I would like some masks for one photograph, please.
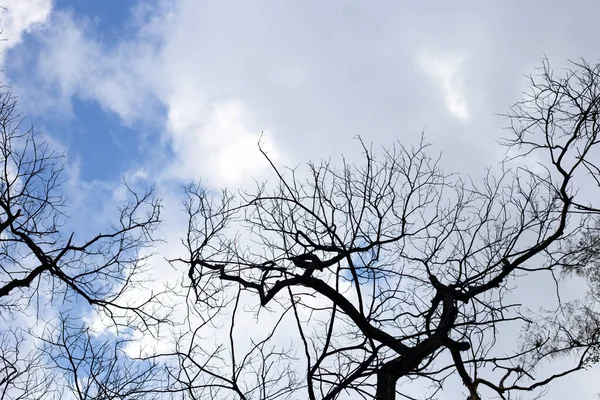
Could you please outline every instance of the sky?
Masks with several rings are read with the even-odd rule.
[[[528,86],[524,75],[531,74],[546,56],[556,70],[566,66],[568,60],[582,58],[598,63],[597,16],[600,6],[595,0],[566,2],[555,0],[486,2],[478,1],[433,2],[293,1],[107,0],[4,0],[0,18],[4,41],[0,43],[1,80],[19,97],[21,110],[67,157],[67,192],[75,221],[84,221],[92,215],[98,222],[120,198],[121,179],[154,183],[166,206],[162,233],[174,243],[164,249],[177,255],[180,232],[180,185],[198,179],[211,188],[236,187],[266,176],[268,169],[256,146],[260,138],[275,161],[288,166],[322,158],[357,157],[360,151],[356,136],[383,147],[395,141],[415,145],[423,131],[436,150],[443,152],[443,168],[476,175],[505,156],[498,144],[505,121],[500,117]],[[583,374],[553,386],[547,398],[592,399],[600,389],[591,376]]]

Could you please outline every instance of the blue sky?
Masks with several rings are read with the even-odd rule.
[[[86,230],[86,209],[93,209],[98,220],[119,201],[121,178],[156,185],[166,204],[162,235],[171,239],[162,250],[165,256],[178,256],[181,227],[179,184],[201,179],[212,188],[243,185],[250,177],[263,178],[269,171],[256,146],[262,131],[267,149],[277,162],[288,165],[347,154],[350,160],[361,152],[353,138],[360,135],[376,144],[388,144],[397,139],[406,144],[416,143],[424,130],[435,151],[444,151],[444,168],[476,175],[505,156],[496,144],[503,121],[497,116],[519,99],[527,84],[522,75],[531,73],[545,54],[557,69],[566,65],[567,60],[581,57],[598,62],[596,30],[599,5],[596,1],[469,2],[382,2],[346,1],[260,2],[180,0],[176,1],[142,0],[6,0],[7,11],[0,16],[7,41],[1,43],[2,81],[13,88],[23,111],[67,155],[68,195],[75,199],[74,216]],[[552,392],[547,399],[584,398],[599,390],[589,377],[584,376]],[[170,274],[163,264],[155,272],[159,278]]]
[[[77,162],[81,179],[85,181],[118,181],[128,169],[134,168],[137,162],[142,159],[142,153],[151,137],[158,135],[158,129],[142,122],[125,123],[115,112],[107,112],[98,101],[84,95],[80,96],[69,96],[60,107],[49,106],[41,112],[35,109],[28,109],[26,97],[20,102],[33,123],[42,131],[57,139],[69,153],[69,162]],[[126,1],[55,1],[52,8],[54,13],[66,13],[86,26],[86,33],[103,47],[109,49],[117,45],[119,41],[135,32],[131,22],[131,10]],[[13,63],[8,62],[4,65],[5,81],[18,83],[24,81],[40,82],[39,59],[35,56],[42,46],[36,34],[24,34],[22,44],[16,49],[7,51],[7,57],[12,58],[13,54],[21,62]],[[49,93],[51,97],[53,91],[50,87]],[[102,62],[99,58],[96,62]]]
[[[54,10],[69,10],[75,13],[81,18],[86,18],[91,20],[100,35],[110,44],[114,44],[121,36],[126,35],[129,31],[128,23],[131,16],[130,7],[136,3],[131,1],[109,0],[102,1],[84,0],[78,1],[60,0],[56,0],[53,6]]]

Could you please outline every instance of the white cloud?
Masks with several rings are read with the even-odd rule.
[[[342,16],[334,2],[324,5],[317,16],[311,6],[273,4],[266,8],[223,2],[206,7],[195,1],[182,0],[172,9],[151,10],[151,18],[144,17],[143,7],[137,13],[138,35],[107,47],[94,36],[94,28],[70,13],[58,13],[40,37],[43,43],[38,72],[48,87],[58,88],[63,98],[79,97],[96,101],[105,109],[117,114],[126,122],[150,120],[164,130],[164,141],[172,146],[172,158],[165,164],[147,157],[149,179],[156,179],[155,170],[163,171],[164,196],[170,210],[181,208],[176,192],[168,192],[178,181],[205,177],[215,185],[234,184],[259,173],[265,164],[255,147],[261,132],[266,127],[278,133],[275,154],[287,143],[293,151],[294,161],[342,153],[357,144],[347,139],[361,133],[369,141],[388,144],[395,136],[412,144],[423,126],[427,125],[429,134],[453,132],[450,151],[461,152],[457,159],[465,166],[464,147],[459,151],[454,139],[481,132],[481,124],[448,124],[450,118],[463,121],[480,112],[472,109],[480,103],[465,95],[464,55],[444,52],[459,43],[469,50],[465,54],[478,54],[471,59],[480,72],[471,86],[486,92],[503,107],[516,98],[504,84],[517,80],[522,64],[536,62],[541,55],[531,51],[531,42],[546,39],[549,46],[556,46],[557,41],[544,22],[552,17],[528,21],[529,33],[517,30],[479,39],[472,36],[471,22],[484,20],[478,15],[469,15],[458,23],[457,19],[410,7],[390,8],[384,12],[368,4],[363,8],[349,4]],[[420,67],[439,87],[444,100],[436,105],[427,94],[422,96],[423,74],[406,66],[406,55],[425,47],[422,38],[424,30],[436,40],[444,39],[440,53],[423,53],[418,59]],[[181,246],[178,241],[186,222],[168,215],[159,235],[170,240],[160,248],[161,256],[181,256]],[[158,283],[177,274],[164,263],[156,263],[152,268]],[[481,145],[478,154],[486,164],[493,147]],[[161,114],[151,107],[154,98],[167,112]],[[484,144],[493,143],[495,136],[478,135]],[[568,30],[575,33],[580,27],[594,28],[589,22]],[[508,14],[496,13],[499,27]],[[49,91],[38,97],[56,101]],[[101,190],[86,190],[87,198]],[[494,29],[494,16],[485,26]],[[443,104],[449,112],[446,117],[440,110]],[[166,188],[169,177],[177,182]],[[553,7],[547,7],[543,12],[552,14]],[[590,49],[594,55],[595,44],[591,39]],[[594,35],[572,34],[589,39]],[[36,27],[36,22],[28,23],[21,26]],[[15,4],[25,4],[24,0],[13,0]],[[423,21],[427,21],[429,29],[423,29]],[[156,143],[159,153],[164,143]],[[489,114],[503,110],[495,107]],[[265,140],[274,142],[270,133]],[[122,192],[114,192],[115,201]]]
[[[231,184],[238,184],[258,173],[268,164],[258,150],[258,141],[262,140],[266,150],[273,150],[271,138],[265,134],[261,140],[261,132],[250,122],[247,109],[239,100],[225,101],[195,112],[190,112],[188,104],[194,104],[193,98],[187,98],[183,92],[169,104],[168,128],[171,135],[176,158],[169,172],[183,181],[204,176],[209,177],[209,182],[216,186],[227,186]]]
[[[51,0],[8,0],[2,3],[4,9],[0,9],[0,27],[2,30],[0,45],[0,67],[4,62],[5,53],[8,49],[17,45],[22,41],[23,34],[30,32],[45,22],[50,14],[52,8],[52,4]]]
[[[119,116],[126,124],[143,118],[151,123],[156,120],[151,104],[153,99],[154,77],[152,66],[156,64],[152,47],[139,45],[134,42],[123,42],[114,48],[108,48],[95,38],[93,26],[85,20],[77,19],[69,12],[55,12],[40,34],[43,47],[39,57],[38,70],[43,86],[56,89],[60,97],[68,104],[73,96],[96,101],[105,109]],[[140,31],[140,36],[145,35],[144,31]]]
[[[444,95],[444,103],[449,112],[461,120],[469,120],[469,110],[465,95],[463,78],[461,74],[461,70],[464,62],[465,57],[457,54],[441,55],[424,52],[419,58],[420,65],[424,70],[440,87]]]
[[[163,178],[185,180],[205,178],[206,181],[219,186],[239,183],[253,174],[258,174],[267,164],[256,146],[265,127],[253,122],[252,113],[247,104],[235,96],[222,96],[213,94],[201,75],[190,73],[196,60],[189,60],[180,53],[174,58],[171,53],[180,44],[168,42],[170,25],[160,18],[169,13],[160,7],[143,26],[139,26],[136,38],[119,42],[112,48],[108,48],[94,37],[93,25],[79,19],[70,12],[57,11],[40,36],[43,45],[38,64],[38,71],[45,89],[54,88],[58,93],[59,100],[51,100],[46,96],[34,96],[43,103],[40,108],[54,107],[58,104],[69,105],[73,96],[95,101],[103,108],[118,115],[125,124],[137,123],[154,125],[164,130],[165,143],[172,145],[173,156],[166,166],[158,165]],[[267,147],[274,150],[273,138],[270,134],[265,140]],[[166,109],[167,115],[162,114],[161,109]],[[137,20],[145,20],[138,15]],[[164,150],[157,147],[159,153]],[[203,100],[210,97],[210,102]]]

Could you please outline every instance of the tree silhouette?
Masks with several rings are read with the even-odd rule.
[[[151,190],[139,193],[127,185],[129,197],[109,231],[88,237],[66,230],[68,206],[62,191],[61,159],[33,128],[25,129],[9,90],[0,91],[0,301],[0,399],[38,399],[72,397],[80,399],[213,398],[267,399],[413,398],[413,388],[425,386],[431,399],[454,378],[463,383],[466,399],[515,398],[527,392],[542,394],[552,381],[596,363],[600,356],[600,323],[598,309],[598,204],[595,192],[600,186],[598,159],[600,66],[579,61],[557,76],[546,61],[531,81],[531,91],[505,115],[510,125],[503,143],[508,157],[499,167],[489,169],[482,180],[444,171],[423,137],[414,147],[401,143],[377,149],[360,139],[362,162],[308,163],[306,169],[279,168],[264,150],[276,180],[258,184],[251,190],[212,192],[198,183],[186,186],[184,203],[188,218],[185,256],[171,262],[185,265],[187,316],[173,338],[173,350],[133,357],[125,351],[132,331],[151,334],[169,319],[170,307],[155,292],[141,291],[146,297],[130,297],[130,288],[143,288],[146,267],[155,241],[153,234],[159,222],[160,205]],[[81,317],[82,307],[94,309],[118,334],[108,337],[94,331]],[[587,278],[591,290],[575,299],[562,299],[563,286],[572,274]],[[538,313],[530,309],[537,280],[553,281],[554,289]],[[30,321],[43,323],[34,330]],[[43,315],[50,308],[56,316]]]
[[[149,294],[145,299],[127,300],[123,295],[133,286],[143,283],[139,277],[144,268],[145,257],[139,252],[153,243],[152,233],[159,222],[160,203],[152,197],[152,190],[139,194],[129,188],[131,201],[119,208],[119,218],[110,231],[87,238],[64,230],[67,205],[61,192],[62,176],[61,156],[50,149],[33,128],[25,129],[15,99],[5,87],[0,93],[0,162],[2,166],[0,176],[0,316],[2,320],[0,332],[0,399],[28,399],[62,397],[65,388],[59,384],[73,378],[69,385],[77,385],[75,365],[71,365],[71,376],[66,376],[60,364],[56,365],[53,361],[66,357],[72,352],[78,357],[86,358],[86,363],[98,362],[102,348],[85,353],[77,340],[89,329],[81,324],[56,324],[59,328],[42,336],[31,330],[31,324],[25,324],[25,320],[53,323],[43,315],[45,308],[57,313],[57,319],[71,320],[70,314],[81,316],[74,310],[84,304],[109,320],[112,325],[123,332],[133,329],[147,329],[163,322],[164,313],[157,312],[156,294]],[[78,378],[97,379],[96,370],[83,368]],[[48,355],[56,352],[47,346],[52,342],[66,352],[49,359]],[[145,382],[144,375],[139,375],[140,384]],[[113,372],[109,379],[118,379]]]
[[[431,398],[451,376],[459,376],[470,400],[496,396],[507,400],[525,392],[543,390],[551,381],[584,368],[597,359],[600,334],[593,305],[547,298],[546,312],[529,312],[525,299],[512,293],[530,277],[555,277],[583,254],[583,248],[572,245],[583,237],[588,219],[597,210],[581,198],[575,181],[588,173],[598,182],[600,171],[596,165],[598,139],[599,67],[579,62],[557,78],[545,60],[542,70],[531,78],[531,91],[511,109],[509,134],[504,142],[510,156],[497,172],[490,170],[480,182],[465,176],[443,172],[439,159],[431,156],[424,138],[415,148],[399,143],[376,151],[361,140],[363,162],[357,165],[344,159],[339,169],[329,161],[308,164],[308,170],[278,168],[263,151],[277,177],[276,184],[258,184],[254,190],[214,194],[197,184],[188,186],[185,204],[190,224],[184,243],[189,253],[178,261],[187,264],[190,289],[198,314],[211,310],[220,316],[230,312],[229,337],[209,352],[199,342],[203,324],[191,331],[174,354],[180,359],[180,382],[193,399],[205,395],[248,399],[285,398],[334,399],[344,396],[381,399],[410,398],[410,382],[427,382]],[[251,339],[236,320],[241,306],[250,307],[268,330],[262,337]],[[540,367],[558,356],[565,356],[559,370],[539,371]],[[521,332],[519,344],[498,345],[503,336]],[[280,340],[294,326],[292,342]],[[563,281],[556,279],[557,294]]]

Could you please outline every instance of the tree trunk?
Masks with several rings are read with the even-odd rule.
[[[377,374],[377,379],[376,400],[395,400],[396,396],[396,385],[398,378],[397,374],[390,371],[382,370]]]

